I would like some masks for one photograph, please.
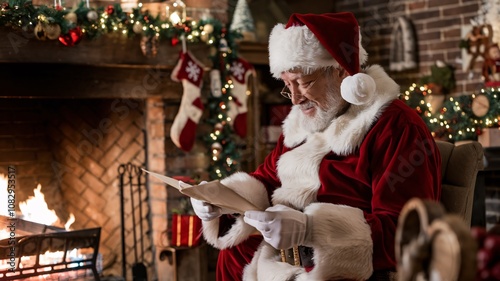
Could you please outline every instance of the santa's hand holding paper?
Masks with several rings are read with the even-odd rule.
[[[308,222],[308,217],[303,213],[283,205],[276,205],[263,211],[249,211],[245,212],[244,222],[256,228],[262,235],[265,241],[277,249],[285,249],[300,245],[306,245],[309,239]]]
[[[191,204],[195,213],[201,220],[206,221],[210,221],[215,219],[219,217],[224,214],[227,214],[234,213],[234,211],[219,207],[204,201],[203,201],[190,197]],[[199,185],[202,185],[208,182],[202,181]],[[181,186],[181,182],[178,184]]]

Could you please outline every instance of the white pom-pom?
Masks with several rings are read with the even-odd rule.
[[[366,74],[362,73],[358,73],[354,75],[346,77],[341,84],[341,92],[342,98],[352,104],[359,105],[364,104],[370,101],[374,94],[376,89],[376,84],[372,77]]]

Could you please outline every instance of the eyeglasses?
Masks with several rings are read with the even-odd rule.
[[[293,96],[295,96],[298,98],[302,97],[304,95],[301,93],[291,93],[290,89],[285,85],[281,91],[280,90],[280,94],[284,97],[288,99],[292,99]],[[305,86],[299,86],[299,88],[302,87],[304,87],[304,91],[307,91],[313,87],[313,86],[318,79],[319,77],[305,84]]]
[[[280,94],[284,97],[288,99],[292,99],[293,94],[290,91],[287,86],[283,86],[285,87],[280,91]],[[302,95],[300,94],[299,94],[300,96]]]

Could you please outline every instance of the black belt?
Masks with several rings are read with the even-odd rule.
[[[304,267],[314,267],[313,255],[314,257],[314,249],[310,247],[302,246],[298,246],[296,249],[292,248],[285,250],[281,250],[282,261],[294,265]],[[373,272],[372,276],[367,281],[397,281],[397,276],[396,272],[387,270],[379,270]]]
[[[297,246],[299,247],[292,248],[285,250],[281,250],[282,261],[288,263],[292,265],[304,267],[313,267],[314,265],[313,259],[314,253],[313,248],[304,246]]]

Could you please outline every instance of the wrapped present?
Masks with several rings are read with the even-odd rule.
[[[197,216],[193,215],[189,215],[173,214],[172,221],[172,236],[171,245],[178,247],[193,247],[199,245],[202,235],[201,229],[202,225],[201,220]]]

